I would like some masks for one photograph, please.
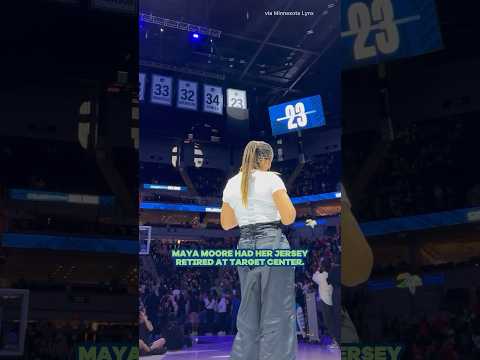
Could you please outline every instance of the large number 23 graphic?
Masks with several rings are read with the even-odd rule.
[[[288,119],[288,130],[296,129],[299,127],[305,127],[307,124],[307,116],[305,111],[305,107],[303,103],[299,102],[295,106],[291,105],[286,106],[285,110],[285,114]]]
[[[384,54],[390,54],[394,52],[399,48],[400,42],[398,28],[395,22],[393,6],[391,0],[373,0],[371,4],[371,11],[365,3],[361,2],[352,4],[349,8],[348,13],[348,19],[350,30],[357,34],[354,46],[354,55],[357,60],[367,59],[377,55],[377,50]],[[372,22],[378,23],[381,27],[381,31],[375,34],[375,45],[367,46],[367,40],[372,27]]]

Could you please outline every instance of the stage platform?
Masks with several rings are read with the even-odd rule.
[[[140,359],[149,360],[228,360],[232,345],[233,340],[233,336],[200,336],[194,338],[194,343],[192,347],[181,351],[170,351],[163,355],[140,357]],[[296,360],[340,360],[341,355],[339,349],[330,349],[326,346],[315,344],[311,344],[299,343],[297,358]]]

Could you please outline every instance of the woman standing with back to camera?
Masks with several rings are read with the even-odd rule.
[[[296,360],[297,347],[295,308],[294,267],[238,267],[241,286],[241,302],[237,320],[237,333],[229,360]],[[259,141],[250,141],[245,148],[240,172],[228,181],[223,193],[223,202],[221,214],[221,225],[226,231],[239,225],[241,234],[237,249],[290,249],[290,244],[281,231],[281,223],[288,225],[294,222],[296,213],[282,180],[276,173],[269,171],[273,158],[273,149],[268,143]]]

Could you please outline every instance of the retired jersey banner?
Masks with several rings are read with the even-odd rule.
[[[238,108],[243,109],[247,109],[247,99],[246,92],[245,90],[233,89],[229,88],[228,90],[227,88],[227,107]]]
[[[223,114],[223,91],[222,87],[207,85],[209,84],[204,84],[204,103],[203,107],[204,111],[217,114]]]
[[[153,103],[163,105],[172,105],[172,94],[173,90],[172,85],[172,79],[173,78],[154,74],[152,77],[151,97],[150,101]]]
[[[177,107],[179,108],[191,110],[197,110],[198,102],[197,104],[198,83],[184,80],[178,80],[177,103]]]
[[[369,64],[380,63],[396,59],[416,56],[438,50],[443,47],[436,8],[435,0],[345,0],[341,2],[342,10],[342,37],[344,68],[356,67]]]

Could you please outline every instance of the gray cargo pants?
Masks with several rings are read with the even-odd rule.
[[[238,267],[239,276],[241,285],[241,301],[237,321],[237,333],[230,356],[230,360],[295,360],[297,351],[294,274],[295,267],[265,267]],[[291,247],[282,232],[279,224],[254,224],[241,228],[241,237],[238,245],[238,249],[287,249]]]

